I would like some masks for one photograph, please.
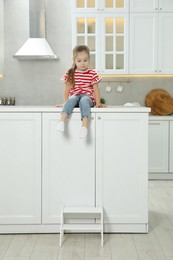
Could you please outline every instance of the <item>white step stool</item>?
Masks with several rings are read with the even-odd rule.
[[[101,247],[103,247],[103,208],[101,207],[67,207],[63,206],[61,211],[61,215],[60,234],[60,248],[62,244],[62,238],[64,234],[64,231],[73,231],[78,232],[76,231],[95,232],[100,232],[101,234]],[[73,224],[69,223],[65,223],[65,218],[68,217],[73,217],[74,214],[74,218],[95,218],[100,219],[100,223],[89,223],[85,224],[81,223],[75,223]]]

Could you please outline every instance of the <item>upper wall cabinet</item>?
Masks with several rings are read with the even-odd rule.
[[[133,12],[173,12],[173,1],[171,0],[130,0],[130,11]]]
[[[91,67],[97,70],[98,73],[105,74],[124,74],[128,73],[128,37],[129,13],[127,12],[128,8],[128,2],[124,0],[104,1],[82,1],[73,1],[73,23],[72,21],[73,28],[72,32],[73,46],[81,44],[86,44],[90,48],[91,54]]]
[[[129,68],[130,74],[173,74],[173,48],[172,50],[173,42],[173,11],[173,1],[165,1],[157,1],[160,7],[162,2],[164,3],[164,10],[169,10],[169,12],[154,12],[131,12],[130,15],[130,70]],[[132,6],[136,6],[136,11],[139,4],[139,2],[143,2],[144,10],[147,10],[147,2],[150,6],[152,1],[139,1],[131,0],[131,9],[132,11]],[[167,2],[168,6],[165,6]]]
[[[0,0],[0,76],[3,72],[4,68],[4,0]]]
[[[113,11],[122,12],[128,12],[129,10],[129,0],[92,0],[73,0],[73,10],[76,11],[78,11],[77,10],[81,12],[81,11],[85,12],[92,11],[98,11],[96,12],[103,11],[110,11],[115,12]]]
[[[81,44],[86,44],[90,48],[91,54],[91,68],[96,69],[98,73],[103,74],[173,74],[173,16],[173,0],[89,0],[73,0],[72,42],[73,46]]]

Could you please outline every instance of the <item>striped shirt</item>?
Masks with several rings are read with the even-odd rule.
[[[76,70],[74,74],[74,79],[75,83],[74,87],[70,89],[69,97],[70,96],[82,94],[88,95],[93,101],[95,105],[95,102],[93,85],[101,81],[101,79],[97,73],[93,70],[91,69],[87,69],[89,70],[83,71]],[[67,71],[63,78],[64,82],[67,82],[68,80],[68,71]]]

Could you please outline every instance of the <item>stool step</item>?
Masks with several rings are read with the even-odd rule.
[[[103,210],[102,207],[64,207],[62,211],[64,212],[62,213],[69,214],[67,213],[71,214],[76,213],[76,214],[80,213],[80,214],[84,213],[85,214],[101,214]]]
[[[96,231],[100,232],[102,229],[100,224],[64,224],[63,227],[64,232],[66,229],[66,231],[68,230],[77,231],[81,230],[82,231],[91,231],[96,232]]]
[[[61,212],[61,216],[60,235],[60,246],[61,248],[63,233],[64,235],[64,231],[76,231],[95,232],[100,232],[101,234],[101,246],[103,246],[103,208],[101,207],[71,207],[63,206]],[[83,216],[85,216],[85,218],[95,218],[100,219],[100,223],[89,223],[85,224],[81,223],[75,223],[73,224],[69,223],[65,223],[66,218],[73,218],[73,216],[79,218],[79,219]]]

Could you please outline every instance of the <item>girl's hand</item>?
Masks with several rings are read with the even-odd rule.
[[[105,104],[100,104],[95,106],[97,108],[104,108],[108,106]]]
[[[65,104],[56,104],[55,107],[61,107]]]

